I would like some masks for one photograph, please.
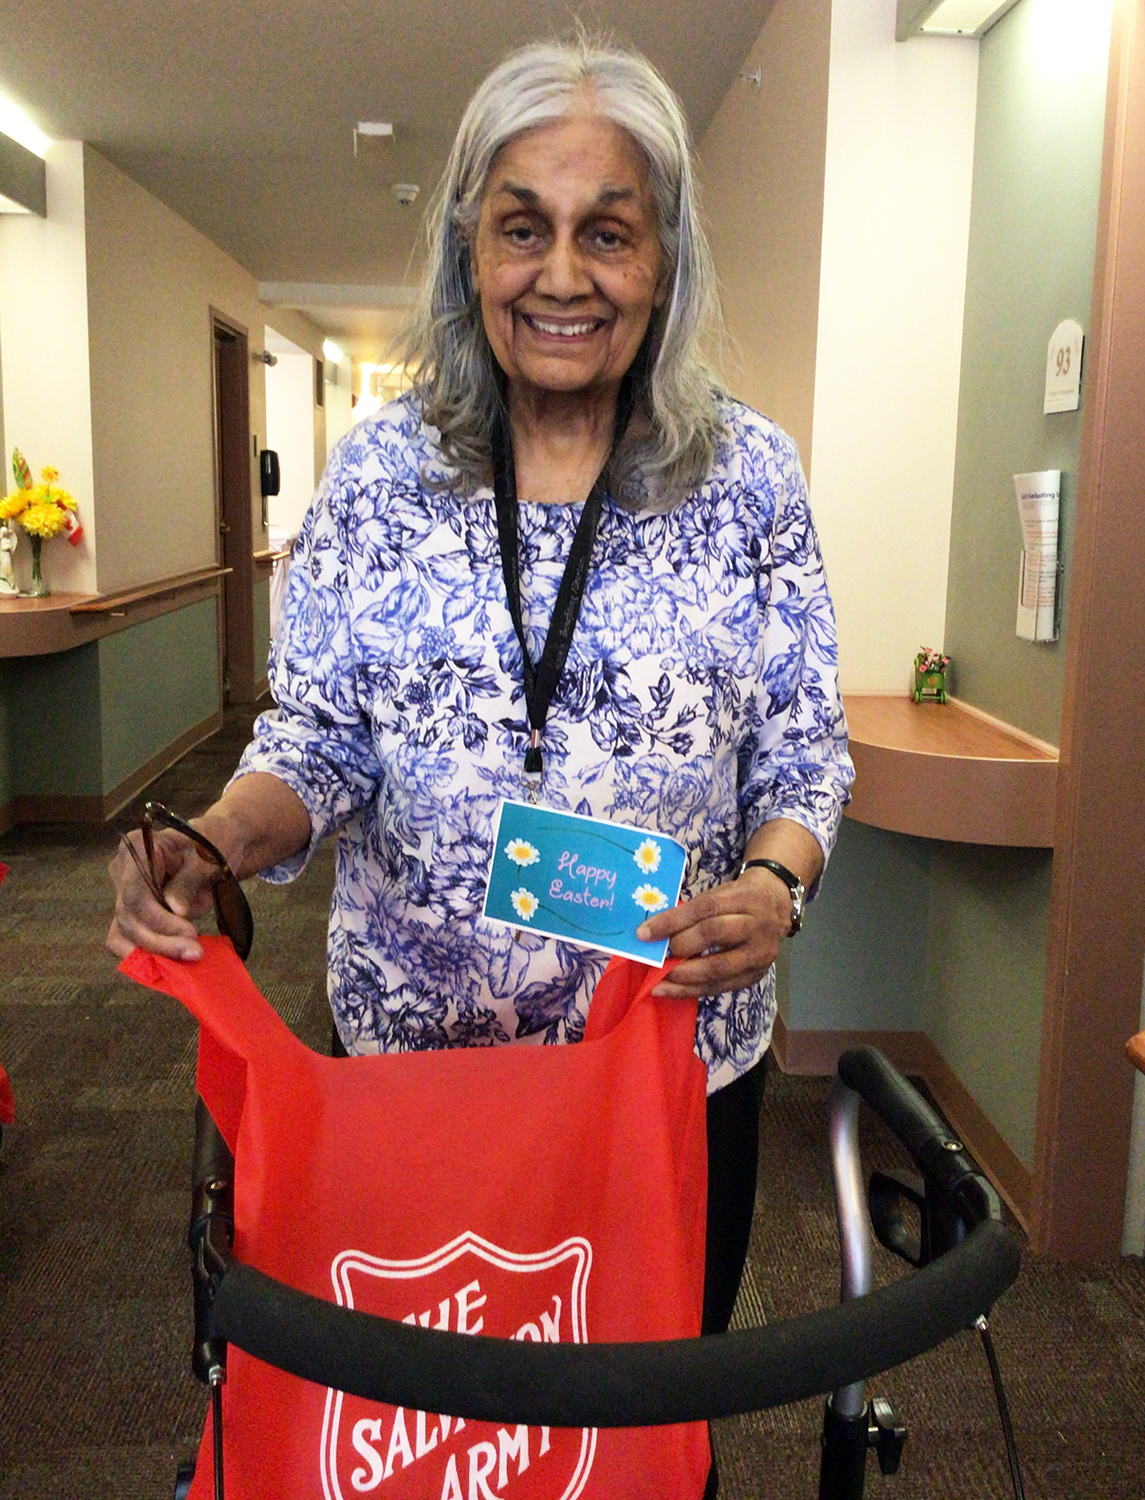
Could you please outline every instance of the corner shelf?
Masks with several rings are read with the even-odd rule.
[[[847,816],[858,822],[901,833],[947,841],[1018,847],[1053,847],[1058,764],[1057,749],[952,698],[945,704],[916,704],[907,696],[849,695],[845,701],[856,780]]]

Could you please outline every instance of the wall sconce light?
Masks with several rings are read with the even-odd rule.
[[[896,39],[902,41],[918,36],[955,36],[979,38],[1016,4],[1018,0],[897,0]]]
[[[269,351],[264,350],[262,351],[254,351],[251,356],[253,363],[260,363],[270,367],[277,365],[278,361],[278,357]]]
[[[16,141],[26,149],[42,159],[53,142],[51,138],[44,132],[26,115],[22,109],[9,99],[0,96],[0,132]]]

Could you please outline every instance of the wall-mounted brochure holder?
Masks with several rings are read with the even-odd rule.
[[[1016,632],[1019,638],[1031,641],[1046,642],[1058,639],[1058,580],[1060,571],[1059,546],[1061,470],[1014,475],[1014,486],[1023,540],[1023,551],[1020,563]]]

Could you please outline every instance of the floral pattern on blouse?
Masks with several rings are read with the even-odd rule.
[[[527,726],[519,648],[504,593],[491,489],[465,496],[428,487],[424,475],[442,474],[440,455],[410,396],[357,425],[336,447],[298,541],[269,667],[276,709],[261,716],[235,776],[258,770],[278,775],[302,798],[313,826],[309,848],[263,875],[274,882],[294,878],[326,834],[337,833],[337,868],[328,942],[330,999],[342,1040],[351,1053],[578,1040],[606,955],[489,922],[480,916],[499,800],[519,797]],[[684,898],[734,876],[748,837],[766,820],[783,816],[806,826],[829,854],[852,777],[838,685],[835,623],[796,449],[772,422],[728,400],[725,437],[709,480],[669,514],[634,516],[606,498],[575,635],[544,729],[544,801],[557,808],[649,828],[678,839],[687,849]],[[715,1090],[750,1067],[768,1046],[775,1008],[773,970],[757,986],[701,1000],[695,1042]],[[530,653],[538,661],[581,505],[520,505],[522,604]]]

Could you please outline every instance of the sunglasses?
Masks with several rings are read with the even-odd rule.
[[[240,960],[247,959],[253,943],[254,927],[250,906],[239,882],[221,852],[199,831],[158,802],[150,801],[145,804],[140,826],[146,857],[146,864],[126,834],[121,839],[152,895],[165,910],[171,910],[163,895],[164,862],[157,855],[154,833],[155,828],[174,830],[190,840],[201,857],[216,865],[222,873],[212,888],[216,921],[219,933],[230,939]]]

